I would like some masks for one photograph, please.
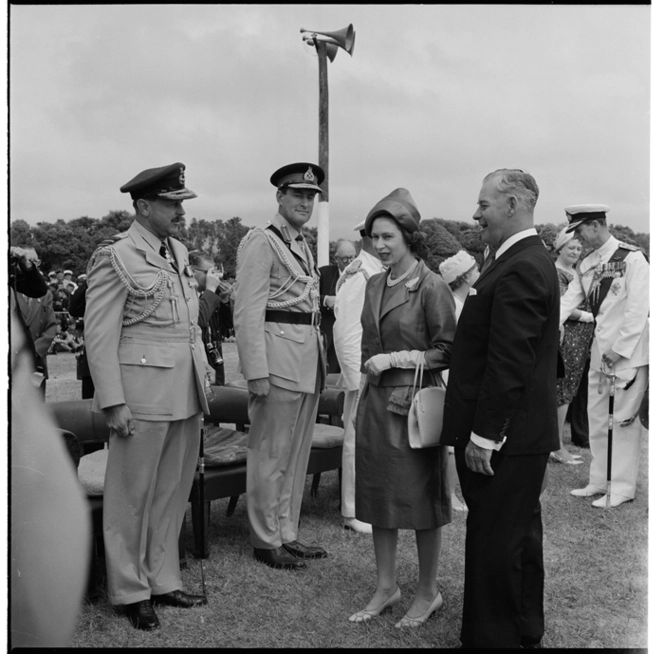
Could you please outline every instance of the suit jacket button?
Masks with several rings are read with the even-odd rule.
[[[282,335],[285,333],[282,331],[280,331],[280,334]]]
[[[147,362],[145,357],[142,357],[141,362],[142,364],[143,362],[143,364]]]

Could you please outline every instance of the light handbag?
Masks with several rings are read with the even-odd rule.
[[[446,389],[441,377],[442,386],[431,386],[422,388],[424,368],[424,352],[422,352],[416,368],[413,389],[413,397],[408,416],[408,434],[410,448],[417,449],[439,446],[443,422],[443,414]]]

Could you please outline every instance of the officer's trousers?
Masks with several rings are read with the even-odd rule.
[[[123,438],[112,432],[109,441],[109,450],[104,489],[103,524],[107,567],[109,598],[112,604],[127,604],[149,599],[151,595],[182,589],[179,561],[178,539],[195,472],[200,434],[201,414],[197,414],[184,420],[172,421],[154,421],[134,420],[135,435]]]
[[[356,431],[353,423],[357,410],[357,398],[359,390],[345,390],[344,408],[343,412],[344,436],[342,454],[341,512],[342,516],[348,519],[355,518],[355,451]]]
[[[247,457],[247,508],[252,546],[261,549],[275,549],[286,543],[296,540],[301,506],[319,399],[319,392],[305,393],[287,390],[271,384],[266,400],[259,400],[250,396],[248,409],[250,421]]]
[[[636,368],[636,378],[628,389],[616,388],[614,402],[614,421],[612,441],[611,490],[613,494],[632,499],[635,495],[640,456],[642,426],[637,414],[647,385],[647,366]],[[588,399],[588,410],[590,441],[590,448],[592,456],[589,484],[601,490],[607,490],[607,467],[609,404],[609,381],[592,368],[589,372]],[[632,417],[636,418],[629,425],[621,426],[618,422]],[[599,394],[600,383],[603,392]],[[619,379],[617,385],[622,385]]]

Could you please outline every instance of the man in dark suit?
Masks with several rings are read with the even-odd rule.
[[[325,339],[328,366],[327,374],[341,372],[335,349],[333,334],[333,327],[335,320],[334,306],[336,297],[336,286],[341,274],[348,265],[357,255],[354,244],[346,239],[338,242],[335,253],[335,263],[320,267],[320,289],[321,331]]]
[[[554,263],[535,230],[533,214],[539,191],[533,176],[518,170],[501,169],[485,177],[473,219],[478,221],[483,241],[495,250],[495,257],[472,288],[460,316],[452,352],[442,443],[455,446],[456,462],[463,494],[469,510],[467,522],[464,599],[461,639],[463,647],[539,647],[544,630],[543,607],[543,585],[544,579],[540,495],[549,453],[557,448],[556,383],[560,297]]]

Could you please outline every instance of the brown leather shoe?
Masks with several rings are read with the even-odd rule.
[[[307,546],[295,540],[288,543],[283,543],[282,547],[292,555],[298,558],[313,559],[327,558],[327,553],[323,548],[314,546]]]
[[[134,628],[149,631],[159,628],[159,620],[149,600],[144,600],[134,603],[125,605],[125,613]]]
[[[279,569],[289,569],[300,570],[306,568],[306,564],[295,557],[283,547],[279,547],[275,549],[264,549],[254,548],[254,555],[255,559],[271,567]]]
[[[166,594],[153,595],[151,599],[154,604],[158,604],[183,608],[190,608],[208,604],[206,596],[199,595],[187,594],[180,590],[175,590]]]

